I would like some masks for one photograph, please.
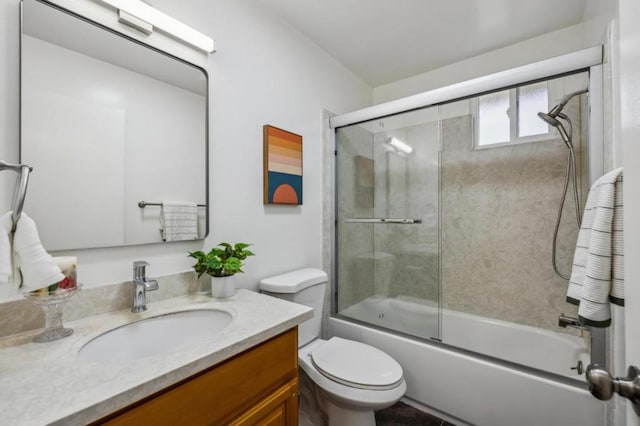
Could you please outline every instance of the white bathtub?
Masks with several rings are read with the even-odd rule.
[[[590,362],[588,333],[584,339],[577,336],[562,334],[529,326],[506,322],[454,311],[442,310],[442,341],[446,344],[526,366],[583,381],[585,376],[572,369],[581,361],[585,369]],[[439,330],[437,305],[427,301],[418,303],[408,298],[389,298],[373,296],[343,311],[343,315],[376,325],[423,338],[438,337]]]
[[[424,343],[336,318],[330,318],[330,333],[334,335],[367,343],[386,351],[403,366],[408,387],[407,397],[440,413],[469,424],[493,426],[556,426],[601,426],[604,422],[604,403],[595,399],[584,389],[532,373],[448,349],[440,345]],[[589,362],[588,349],[581,338],[462,313],[443,310],[442,337],[445,343],[512,362],[580,380],[576,373],[570,369],[580,358],[586,367]],[[426,338],[436,336],[431,332],[438,327],[437,307],[416,303],[406,300],[372,297],[342,312],[346,315],[391,329],[402,329]]]

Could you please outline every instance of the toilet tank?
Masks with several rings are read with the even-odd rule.
[[[301,347],[320,336],[323,307],[325,295],[325,289],[328,278],[326,272],[318,269],[310,268],[306,268],[289,272],[260,280],[260,289],[263,293],[314,308],[313,318],[303,322],[298,327],[298,346]]]

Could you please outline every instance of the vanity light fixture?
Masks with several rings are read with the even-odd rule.
[[[394,147],[397,150],[403,153],[407,154],[411,154],[413,150],[411,146],[395,137],[391,137],[387,142],[390,146]]]
[[[213,39],[201,33],[173,18],[159,11],[147,4],[139,0],[100,0],[104,3],[117,9],[120,22],[133,27],[148,35],[156,28],[189,44],[208,53],[212,53],[215,51]]]

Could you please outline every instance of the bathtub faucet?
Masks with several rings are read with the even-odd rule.
[[[587,326],[583,325],[578,318],[567,316],[563,313],[559,316],[558,323],[558,325],[564,328],[569,327],[576,328],[582,330],[588,330]]]

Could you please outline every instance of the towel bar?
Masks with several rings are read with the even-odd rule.
[[[142,200],[138,202],[138,206],[141,208],[145,208],[147,206],[162,206],[162,203],[158,203],[146,202]],[[198,207],[205,207],[208,205],[204,204],[197,204]]]

